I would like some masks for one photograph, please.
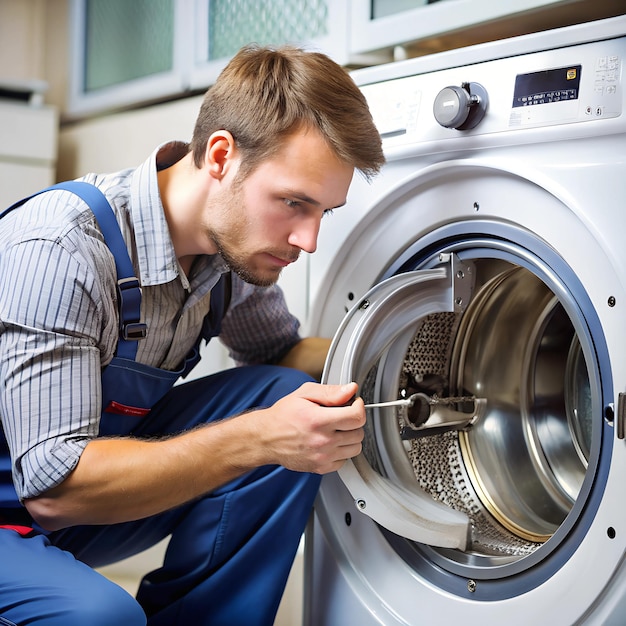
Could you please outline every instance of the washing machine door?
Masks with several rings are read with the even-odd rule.
[[[386,440],[386,458],[395,477],[381,471],[363,454],[347,462],[339,471],[339,475],[350,491],[359,509],[385,528],[406,538],[428,544],[462,549],[466,548],[470,521],[467,515],[438,502],[420,488],[414,480],[397,480],[397,473],[404,470],[396,461],[405,457],[402,437],[425,436],[451,428],[455,429],[473,424],[478,418],[485,401],[473,397],[450,399],[436,398],[424,392],[426,381],[421,376],[422,390],[418,385],[409,392],[407,384],[401,392],[404,405],[401,409],[390,403],[398,398],[398,368],[384,366],[386,362],[394,363],[405,357],[419,321],[461,312],[470,296],[472,271],[452,255],[444,255],[444,268],[415,271],[394,276],[377,285],[346,315],[331,347],[323,380],[356,381],[367,388],[365,401],[375,398],[381,406],[370,407],[371,437]],[[472,412],[466,413],[450,408],[463,403],[472,405]],[[367,382],[373,375],[378,378],[375,383]]]

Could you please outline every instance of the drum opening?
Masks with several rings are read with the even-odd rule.
[[[530,270],[498,259],[473,260],[476,275],[471,303],[461,312],[432,314],[420,320],[403,356],[385,354],[370,370],[361,388],[366,401],[375,399],[389,380],[394,381],[399,397],[416,384],[434,385],[428,392],[439,397],[474,397],[486,399],[486,408],[479,420],[468,429],[412,438],[402,435],[403,419],[400,411],[396,424],[369,416],[364,453],[373,468],[396,482],[416,483],[436,500],[467,514],[472,524],[470,549],[453,557],[461,563],[483,556],[491,564],[508,562],[531,554],[552,537],[572,510],[581,489],[589,463],[592,433],[591,376],[574,325],[553,291]]]

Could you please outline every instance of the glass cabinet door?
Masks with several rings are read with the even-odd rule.
[[[71,60],[67,117],[78,117],[152,101],[181,92],[180,66],[184,54],[185,38],[180,34],[185,28],[185,18],[192,24],[191,11],[184,11],[190,0],[107,0],[71,0]]]
[[[290,43],[325,52],[341,65],[348,64],[349,0],[132,0],[70,0],[71,11],[70,90],[66,117],[75,118],[158,101],[190,91],[200,91],[212,84],[221,70],[240,47],[248,43],[280,45]]]
[[[135,0],[129,3],[125,0],[87,0],[85,7],[86,46],[85,55],[84,89],[88,92],[133,80],[173,70],[174,22],[174,0]]]
[[[556,4],[565,4],[564,0],[510,0],[506,2],[497,2],[487,0],[351,0],[350,54],[357,55],[392,47],[406,43],[440,35],[518,13]]]
[[[277,45],[290,43],[326,53],[338,63],[344,65],[348,63],[349,0],[196,0],[197,23],[196,30],[195,58],[190,80],[191,88],[197,88],[211,84],[232,55],[243,45],[253,42],[262,45]]]

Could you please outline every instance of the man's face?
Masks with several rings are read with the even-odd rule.
[[[339,160],[316,131],[300,130],[289,137],[277,156],[263,162],[247,178],[235,177],[230,186],[209,200],[207,233],[231,269],[247,282],[257,285],[267,286],[276,283],[283,268],[296,260],[302,250],[311,253],[315,251],[321,219],[325,213],[344,204],[354,169]]]

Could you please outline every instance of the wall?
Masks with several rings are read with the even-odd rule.
[[[45,27],[44,23],[45,11],[45,0],[0,0],[0,78],[16,80],[27,78],[34,78],[43,79],[45,75]]]
[[[45,101],[62,109],[67,91],[68,25],[69,0],[0,0],[0,82],[4,80],[27,80],[32,79],[45,80],[48,84]]]
[[[173,139],[190,141],[195,120],[202,98],[197,96],[138,110],[125,112],[93,119],[74,125],[68,125],[63,128],[60,135],[58,175],[61,180],[78,176],[88,171],[103,172],[135,166],[144,161],[159,144]]]

